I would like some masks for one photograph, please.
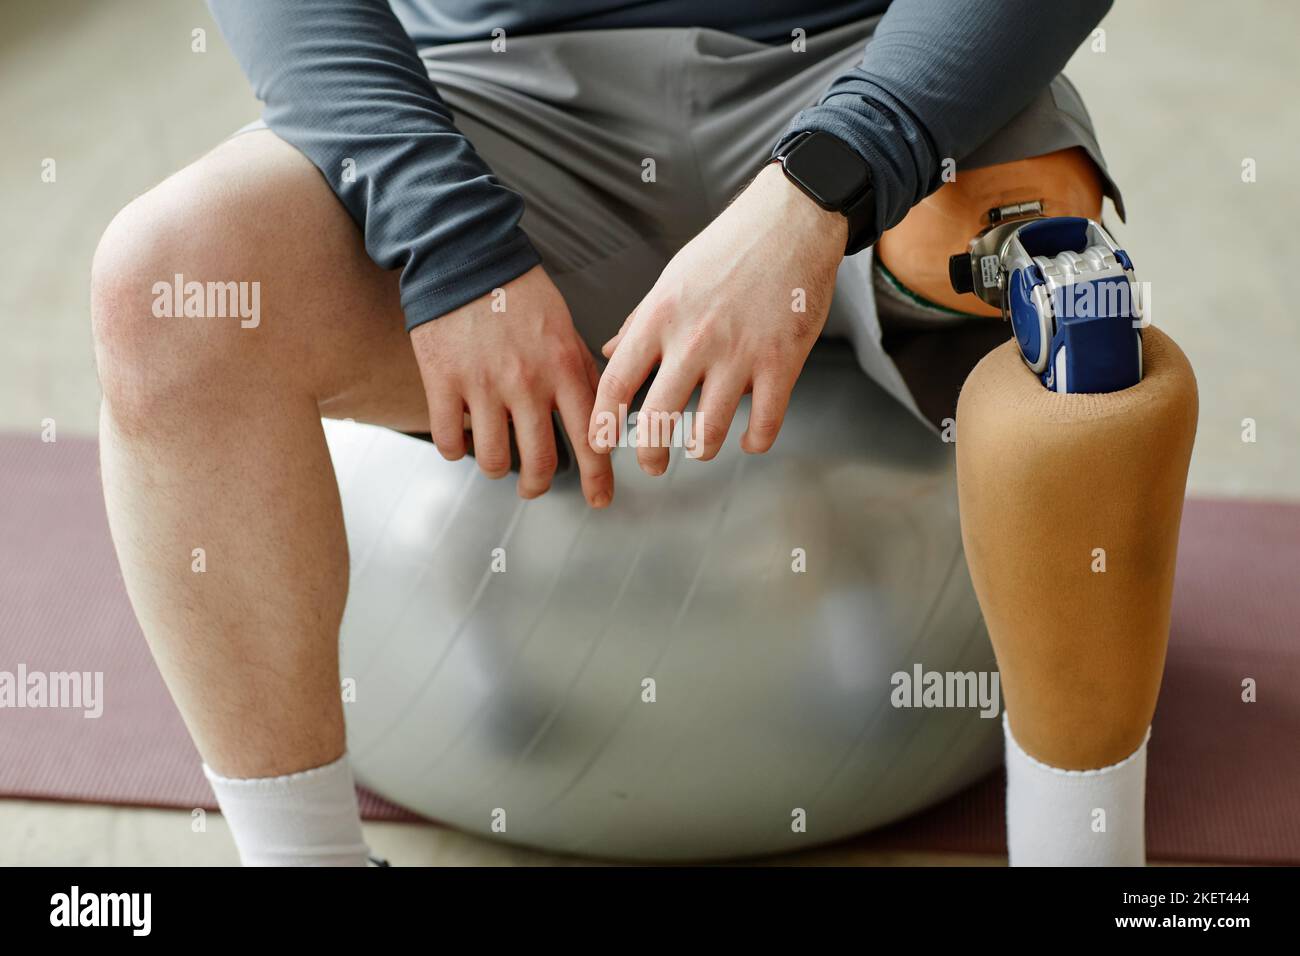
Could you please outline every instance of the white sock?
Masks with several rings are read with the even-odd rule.
[[[1069,771],[1051,767],[1026,754],[1014,740],[1005,712],[1003,716],[1007,781],[1006,807],[1009,856],[1011,866],[1145,866],[1144,816],[1147,744],[1150,728],[1136,752],[1114,765],[1094,770]]]
[[[244,866],[367,866],[369,851],[363,838],[353,777],[347,753],[337,760],[322,767],[276,777],[237,779],[222,777],[205,764],[203,768],[217,798],[222,813],[228,823]]]

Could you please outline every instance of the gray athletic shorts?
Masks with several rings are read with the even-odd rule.
[[[420,51],[431,79],[454,114],[455,121],[504,184],[521,193],[527,206],[521,223],[569,305],[579,332],[594,351],[614,334],[678,250],[720,212],[765,163],[778,136],[798,111],[815,103],[834,78],[857,63],[880,18],[873,17],[808,37],[805,54],[703,27],[578,31],[508,38],[508,54],[492,53],[489,40],[449,44]],[[1085,148],[1102,171],[1107,193],[1122,211],[1120,196],[1108,174],[1086,110],[1075,88],[1060,75],[1035,101],[959,165],[966,168],[997,164],[1076,146]],[[909,387],[884,347],[873,294],[871,249],[842,263],[825,336],[849,339],[865,372],[924,421],[912,392],[926,384],[912,373]],[[654,182],[643,181],[643,162],[654,160]]]

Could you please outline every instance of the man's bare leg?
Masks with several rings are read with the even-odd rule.
[[[102,417],[103,471],[111,526],[131,599],[165,679],[206,763],[207,772],[246,865],[363,865],[366,857],[348,762],[338,679],[337,636],[349,578],[340,503],[319,417],[349,418],[433,435],[444,458],[461,458],[471,442],[479,470],[495,479],[510,473],[512,444],[518,449],[517,492],[525,499],[546,493],[557,463],[553,411],[570,435],[583,433],[591,413],[596,370],[558,289],[539,265],[502,284],[500,302],[494,290],[406,331],[396,272],[381,271],[369,258],[358,230],[314,167],[270,131],[238,136],[132,204],[110,224],[95,258],[92,311],[104,404]],[[614,488],[609,460],[581,443],[574,449],[584,497],[595,509],[609,504]],[[240,315],[219,318],[213,292],[239,292]],[[205,317],[188,315],[193,287]],[[169,310],[167,291],[182,288]]]
[[[273,134],[263,131],[238,136],[129,205],[108,228],[95,258],[92,305],[98,367],[104,393],[101,426],[103,476],[109,516],[128,592],[160,669],[206,764],[230,777],[266,777],[321,766],[344,753],[344,731],[337,670],[337,629],[346,596],[348,561],[338,493],[319,418],[345,416],[420,432],[428,429],[424,391],[402,321],[395,274],[382,271],[367,258],[358,231],[314,168]],[[245,329],[237,318],[154,317],[154,283],[172,283],[178,273],[185,281],[260,282],[260,324]]]

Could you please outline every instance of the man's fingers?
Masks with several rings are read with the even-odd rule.
[[[614,337],[609,340],[602,346],[601,351],[602,355],[607,359],[612,357],[623,337],[623,330],[620,330]]]
[[[517,486],[520,497],[529,499],[538,497],[549,489],[557,466],[557,452],[551,411],[549,403],[544,406],[531,398],[511,406],[510,412],[520,459],[520,472]]]
[[[448,461],[460,460],[466,453],[465,431],[463,426],[464,416],[464,401],[458,391],[446,386],[440,386],[429,391],[427,396],[430,436],[439,452]]]
[[[481,471],[489,478],[502,478],[509,472],[511,464],[508,427],[505,407],[499,400],[483,397],[469,401],[475,459]]]
[[[642,470],[651,475],[660,475],[668,468],[670,454],[669,450],[674,432],[681,433],[683,420],[681,414],[699,380],[698,372],[673,361],[662,363],[637,417],[637,459]]]
[[[585,438],[593,406],[593,393],[575,385],[563,388],[557,393],[556,403],[577,462],[584,496],[593,508],[604,508],[611,502],[613,494],[613,479],[612,460],[610,456],[596,453]]]
[[[725,440],[746,386],[744,375],[726,370],[710,370],[705,377],[698,409],[692,421],[692,432],[686,449],[688,456],[706,461],[715,457]]]
[[[764,453],[772,447],[780,430],[793,386],[792,382],[768,375],[755,378],[752,389],[752,398],[748,426],[741,440],[741,448],[748,453]]]
[[[611,357],[636,314],[635,311],[625,319],[617,333],[602,346],[601,351],[603,356],[607,359]]]
[[[580,346],[584,362],[585,372],[589,388],[592,396],[598,387],[600,376],[600,372],[593,357],[583,342]],[[576,436],[570,435],[571,440],[578,440]]]
[[[622,415],[639,388],[649,375],[658,357],[658,344],[648,335],[630,334],[624,338],[622,346],[610,361],[600,379],[597,387],[592,415],[588,426],[587,439],[592,448],[600,453],[607,453],[616,447],[624,425]]]

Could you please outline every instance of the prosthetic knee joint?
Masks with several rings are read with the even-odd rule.
[[[1010,322],[1023,359],[1047,389],[1062,393],[1093,393],[1119,391],[1142,380],[1142,313],[1132,261],[1098,222],[1078,217],[1043,217],[1041,201],[990,209],[989,226],[971,241],[969,251],[950,257],[950,283],[958,293],[973,293],[1000,310]]]

